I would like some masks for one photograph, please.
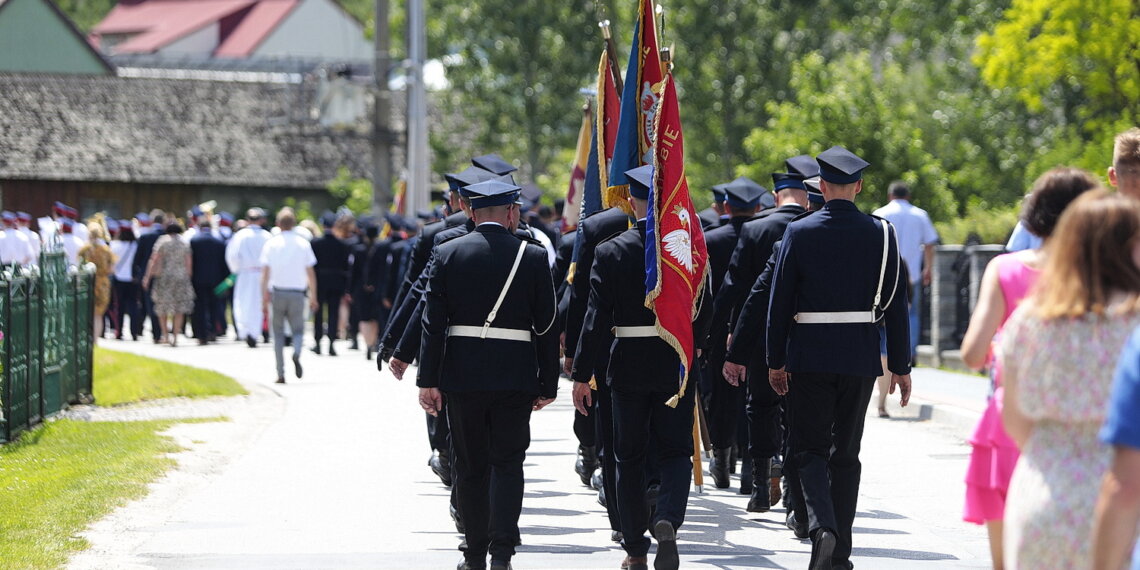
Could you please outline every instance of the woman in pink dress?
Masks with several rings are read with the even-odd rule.
[[[1017,446],[1004,431],[1001,422],[1001,404],[1003,395],[1000,368],[995,365],[993,348],[997,344],[1002,327],[1036,281],[1045,255],[1044,248],[999,255],[988,264],[983,276],[977,304],[961,345],[962,360],[968,366],[977,370],[988,369],[993,382],[994,390],[980,421],[970,439],[973,448],[966,474],[966,496],[963,520],[987,526],[994,569],[1002,569],[1002,522],[1006,495],[1013,470],[1018,458]],[[1021,221],[1028,230],[1048,243],[1061,213],[1081,193],[1098,186],[1096,179],[1086,171],[1070,168],[1056,168],[1041,176],[1036,182],[1023,207]]]

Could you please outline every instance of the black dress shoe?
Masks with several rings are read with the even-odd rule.
[[[431,469],[440,479],[443,484],[447,487],[452,487],[452,479],[449,457],[446,451],[441,451],[432,455],[428,464]]]
[[[749,457],[741,461],[740,489],[739,490],[740,494],[747,495],[751,495],[753,491],[755,479],[752,467],[753,462]]]
[[[465,534],[465,526],[460,515],[460,514],[454,505],[449,505],[449,512],[452,519],[455,525],[457,532],[461,534]]]
[[[616,543],[620,543],[623,539],[623,533],[617,530],[613,530],[611,533],[611,541]]]
[[[728,465],[731,448],[718,448],[713,451],[714,455],[709,464],[709,473],[713,480],[715,487],[719,489],[728,488],[730,484]]]
[[[321,355],[321,349],[319,344],[315,344],[310,350],[312,352],[317,355]]]
[[[462,559],[457,566],[457,570],[485,570],[486,568],[485,564],[478,564],[475,562],[469,561],[465,559]]]
[[[809,537],[809,529],[806,522],[800,523],[796,518],[794,511],[789,511],[786,517],[786,523],[787,528],[793,531],[796,538],[805,539]]]
[[[328,355],[331,356],[337,356],[337,353],[334,346],[333,346],[332,342],[330,342],[328,351]]]
[[[300,355],[295,355],[292,357],[293,365],[294,363],[295,374],[298,379],[302,378],[303,374],[303,370],[300,359]]]
[[[286,381],[284,377],[278,377],[275,383],[280,384],[284,384],[287,382]]]
[[[829,529],[823,528],[818,530],[813,540],[813,544],[811,560],[809,570],[832,570],[832,556],[836,547],[837,539],[836,535]]]
[[[595,469],[589,483],[590,487],[596,490],[602,489],[604,485],[603,476],[604,478],[604,471],[600,467]]]
[[[245,340],[246,340],[247,345],[251,348],[255,348],[257,346],[257,342],[255,338],[251,335],[248,335]]]
[[[490,566],[490,570],[512,570],[512,567],[509,561],[500,561],[492,560]]]
[[[578,450],[578,456],[575,465],[575,471],[584,485],[590,486],[591,478],[598,465],[596,450],[595,446],[587,446],[579,445]]]
[[[654,534],[658,542],[657,552],[654,559],[654,570],[677,570],[679,567],[679,558],[676,541],[676,533],[671,523],[665,520],[659,520],[654,526]]]

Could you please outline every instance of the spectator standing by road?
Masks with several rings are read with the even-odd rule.
[[[94,338],[98,339],[102,337],[104,322],[103,317],[110,303],[111,293],[111,274],[114,267],[114,257],[106,241],[102,224],[92,222],[89,226],[89,242],[79,250],[78,257],[81,263],[92,263],[95,267],[95,276],[93,293],[94,319]]]
[[[115,324],[115,339],[122,340],[126,317],[130,318],[130,326],[128,330],[133,340],[137,340],[138,335],[133,332],[137,326],[141,331],[141,319],[139,301],[139,284],[134,280],[132,272],[133,262],[138,245],[134,231],[128,220],[119,220],[120,230],[115,240],[111,241],[110,248],[116,261],[112,273],[112,288],[119,310]]]

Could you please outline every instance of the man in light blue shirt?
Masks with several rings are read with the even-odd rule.
[[[911,190],[904,181],[894,181],[889,185],[890,203],[874,211],[874,215],[888,220],[894,226],[899,245],[900,254],[907,266],[910,278],[911,291],[909,311],[910,327],[910,347],[912,362],[916,353],[920,330],[919,310],[922,304],[922,288],[931,283],[934,257],[934,246],[939,242],[939,237],[926,211],[911,204]]]

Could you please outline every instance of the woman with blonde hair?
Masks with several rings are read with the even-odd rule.
[[[975,370],[987,369],[993,381],[993,391],[986,408],[969,441],[972,451],[966,474],[966,496],[963,520],[987,526],[994,570],[1002,570],[1002,521],[1009,484],[1018,456],[1017,447],[1001,426],[1002,381],[1000,367],[995,365],[993,348],[999,340],[1001,328],[1035,283],[1045,259],[1044,249],[1027,249],[997,256],[987,266],[983,276],[977,303],[961,345],[962,361]],[[1048,245],[1062,212],[1081,194],[1100,185],[1091,173],[1077,168],[1057,167],[1038,178],[1023,206],[1020,225]]]
[[[95,267],[95,277],[93,290],[94,322],[93,327],[94,339],[102,338],[104,323],[104,316],[110,303],[111,293],[111,274],[114,267],[115,259],[110,247],[107,243],[103,224],[97,221],[93,221],[88,224],[89,242],[78,250],[78,258],[80,263],[92,263]]]
[[[1088,568],[1092,562],[1091,541],[1092,516],[1100,481],[1109,464],[1110,452],[1097,441],[1098,428],[1104,421],[1115,362],[1130,334],[1140,323],[1140,202],[1098,189],[1085,193],[1064,211],[1047,248],[1047,256],[1034,289],[1005,325],[999,356],[1004,382],[1003,425],[1022,451],[1006,496],[1004,558],[1006,568]]]

